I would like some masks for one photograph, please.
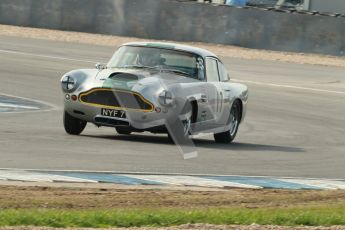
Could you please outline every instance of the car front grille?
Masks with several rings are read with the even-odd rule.
[[[82,103],[98,107],[131,110],[138,110],[146,112],[150,112],[154,110],[153,104],[151,103],[138,93],[130,91],[104,88],[95,88],[79,95],[79,101]]]

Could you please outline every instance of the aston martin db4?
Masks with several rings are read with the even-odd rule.
[[[190,46],[168,43],[137,42],[124,44],[118,48],[107,64],[96,64],[95,69],[81,69],[70,71],[62,76],[61,83],[64,99],[64,113],[63,124],[67,133],[73,135],[81,134],[88,122],[100,126],[114,127],[119,134],[128,135],[133,132],[140,132],[149,131],[153,133],[167,133],[171,135],[176,135],[168,125],[171,120],[180,122],[182,130],[178,135],[188,136],[203,133],[213,133],[216,142],[229,143],[233,141],[237,133],[240,124],[245,117],[248,94],[247,86],[237,83],[231,82],[229,75],[222,61],[214,54],[206,50]]]

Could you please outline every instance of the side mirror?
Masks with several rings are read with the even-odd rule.
[[[106,69],[106,66],[105,65],[101,63],[97,63],[95,66],[96,69],[101,70]]]

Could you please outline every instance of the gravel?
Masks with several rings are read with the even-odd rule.
[[[204,48],[209,50],[220,56],[244,59],[274,61],[287,62],[301,64],[323,65],[328,66],[345,67],[345,57],[311,54],[287,52],[281,52],[264,50],[252,49],[226,45],[217,45],[204,43],[184,42],[179,42],[179,43],[197,46],[201,48]],[[151,39],[144,39],[129,37],[125,37],[106,35],[77,32],[33,28],[23,27],[4,25],[0,25],[0,35],[20,37],[39,39],[46,39],[50,40],[98,45],[116,47],[123,43],[137,41],[156,41]]]

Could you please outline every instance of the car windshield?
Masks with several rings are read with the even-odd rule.
[[[107,65],[108,68],[152,68],[156,69],[160,71],[168,71],[173,72],[177,74],[200,80],[204,79],[204,62],[202,57],[198,55],[192,53],[162,48],[150,47],[121,46],[115,53]]]

